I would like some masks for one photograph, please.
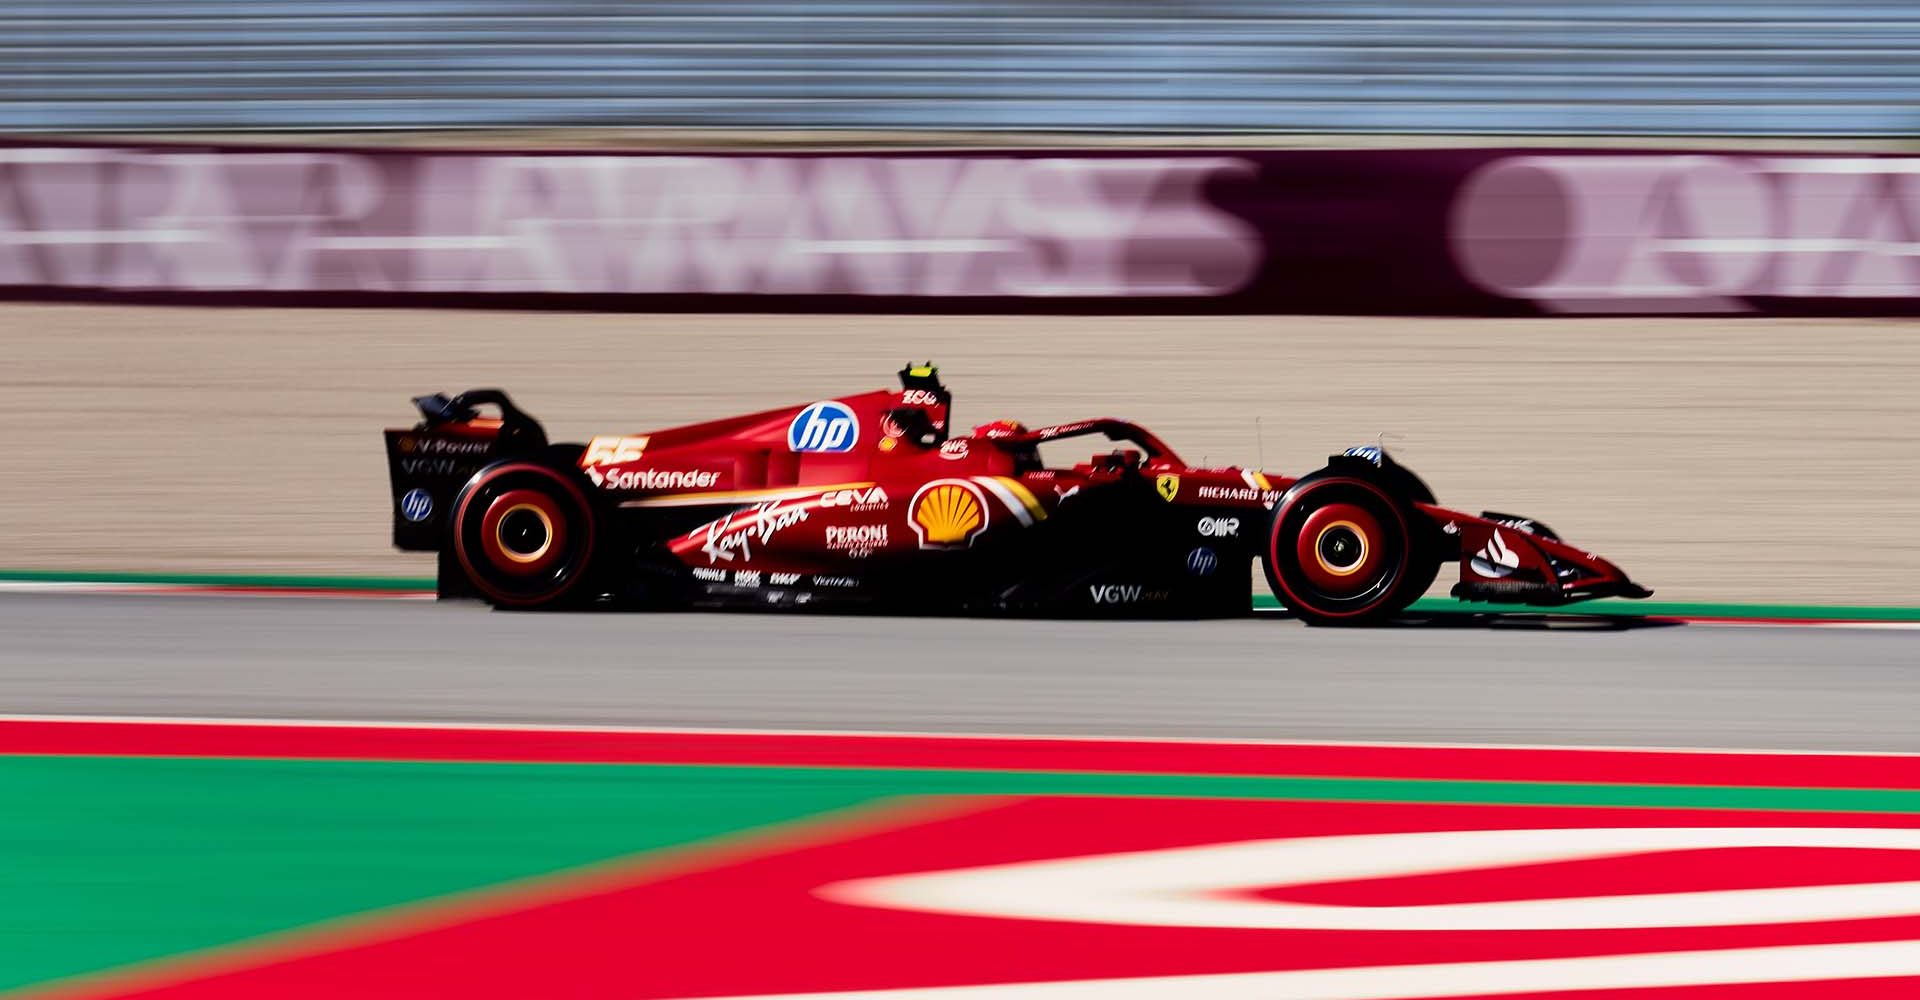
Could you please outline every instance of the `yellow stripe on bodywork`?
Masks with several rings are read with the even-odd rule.
[[[626,501],[619,505],[626,508],[670,507],[752,502],[804,498],[834,491],[869,488],[875,485],[872,481],[773,488],[667,494]]]
[[[996,497],[1016,519],[1025,525],[1030,525],[1047,516],[1032,493],[1016,480],[1007,477],[989,476],[974,476],[971,481]]]
[[[1043,520],[1047,517],[1047,513],[1035,495],[1022,483],[1016,479],[1005,477],[993,477],[1001,483],[1020,500],[1036,520]]]

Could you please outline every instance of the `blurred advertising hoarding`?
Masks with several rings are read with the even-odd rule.
[[[767,311],[1094,311],[1523,314],[1685,313],[1920,314],[1920,157],[1517,150],[1025,151],[971,153],[628,155],[216,147],[0,145],[0,297],[336,304],[438,304]]]

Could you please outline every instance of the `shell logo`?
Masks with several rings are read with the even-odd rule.
[[[949,479],[930,482],[918,490],[910,502],[909,521],[919,538],[920,546],[927,549],[967,548],[987,526],[989,515],[984,495],[977,486],[964,480]]]

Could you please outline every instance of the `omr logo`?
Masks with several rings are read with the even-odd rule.
[[[837,401],[823,401],[812,404],[801,411],[790,424],[787,437],[790,450],[799,453],[841,453],[851,451],[858,439],[858,421],[850,408]]]

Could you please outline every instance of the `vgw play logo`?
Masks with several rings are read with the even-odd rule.
[[[842,453],[851,451],[857,442],[859,431],[857,419],[849,407],[837,401],[822,401],[809,405],[798,414],[789,426],[787,436],[790,451],[801,453]]]

